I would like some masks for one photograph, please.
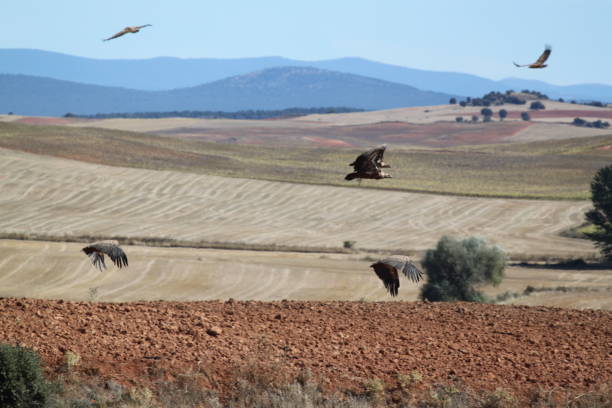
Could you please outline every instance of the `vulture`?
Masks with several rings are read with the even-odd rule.
[[[114,39],[122,36],[128,33],[138,33],[142,28],[147,27],[152,25],[150,24],[145,24],[147,25],[137,26],[129,26],[124,28],[124,29],[110,37],[103,40],[104,41],[106,41]]]
[[[382,171],[381,168],[389,168],[390,166],[383,162],[383,156],[387,145],[381,145],[365,152],[358,156],[355,161],[349,164],[349,165],[354,167],[354,172],[346,175],[345,180],[352,180],[356,178],[365,179],[374,179],[391,178],[391,175]]]
[[[551,53],[551,46],[547,45],[546,46],[544,52],[541,54],[537,61],[531,64],[520,65],[515,62],[513,62],[516,67],[524,67],[535,68],[533,69],[548,67],[545,63]]]
[[[91,260],[94,266],[98,268],[101,271],[106,268],[104,257],[105,254],[109,256],[113,263],[119,268],[121,268],[128,265],[128,260],[125,253],[117,244],[106,242],[98,242],[85,247],[82,250]]]
[[[422,273],[412,262],[409,257],[400,255],[394,255],[380,260],[374,264],[370,265],[374,270],[377,276],[382,280],[385,287],[392,296],[396,296],[400,285],[399,280],[399,272],[401,272],[407,277],[414,282],[419,282],[422,278]]]

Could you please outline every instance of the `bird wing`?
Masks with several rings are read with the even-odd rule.
[[[114,39],[124,35],[125,34],[131,31],[129,27],[127,27],[125,28],[119,32],[110,37],[103,40],[104,41],[106,41]]]
[[[400,255],[394,255],[392,256],[381,260],[380,262],[391,266],[402,272],[409,279],[414,282],[419,282],[422,278],[422,273],[410,259],[409,257]]]
[[[388,264],[379,261],[371,265],[374,270],[376,274],[383,282],[384,286],[387,290],[392,296],[397,296],[399,287],[400,286],[398,273],[396,268]]]
[[[86,254],[90,256],[95,266],[97,259],[101,258],[102,264],[103,266],[104,264],[103,254],[108,255],[112,261],[117,267],[121,268],[128,265],[128,261],[127,257],[125,253],[118,245],[107,243],[101,242],[103,243],[96,243],[82,249]]]
[[[547,45],[544,52],[541,55],[535,63],[535,64],[539,65],[544,64],[550,55],[551,53],[551,47]]]
[[[141,29],[146,27],[153,26],[150,24],[146,24],[141,26],[136,26],[136,29],[140,30]]]
[[[387,146],[388,145],[384,144],[374,148],[370,151],[371,159],[372,160],[374,161],[376,165],[380,167],[383,161],[383,156]]]
[[[517,67],[523,67],[528,66],[531,64],[526,64],[522,65],[518,64],[517,63],[513,61],[513,64]]]

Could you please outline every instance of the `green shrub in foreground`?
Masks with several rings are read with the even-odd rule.
[[[481,239],[473,237],[461,240],[446,236],[439,240],[436,248],[427,251],[421,263],[427,272],[428,281],[421,289],[421,298],[431,301],[470,301],[481,302],[485,300],[484,295],[475,288],[479,285],[486,284],[498,285],[502,280],[504,272],[506,259],[504,252],[496,246],[489,246]]]
[[[30,349],[18,346],[13,346],[5,344],[0,344],[0,407],[7,408],[27,408],[46,407],[51,397],[51,386],[45,379],[43,375],[40,362],[40,358],[37,353]]]

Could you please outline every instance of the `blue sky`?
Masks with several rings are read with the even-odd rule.
[[[304,60],[315,60],[354,56],[414,68],[471,73],[493,79],[501,79],[509,76],[543,80],[554,84],[601,83],[612,85],[612,0],[518,0],[508,1],[484,0],[450,1],[436,0],[261,0],[257,1],[237,0],[214,1],[210,0],[18,0],[3,2],[0,17],[0,48],[34,48],[100,59],[170,56],[188,58],[232,58],[266,56],[280,56]],[[528,63],[538,58],[546,43],[554,47],[547,69],[541,70],[516,69],[511,62]],[[107,42],[100,41],[126,26],[146,24],[154,25],[140,33]]]

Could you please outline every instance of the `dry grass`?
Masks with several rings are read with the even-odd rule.
[[[359,152],[353,149],[337,148],[274,147],[230,145],[120,131],[86,128],[75,128],[56,126],[34,126],[0,122],[0,147],[106,165],[161,170],[171,170],[225,176],[290,182],[350,186],[357,186],[343,179],[350,169],[348,165]],[[612,151],[596,148],[612,144],[612,135],[563,140],[470,148],[401,150],[390,148],[387,153],[387,161],[393,165],[391,172],[394,178],[381,181],[364,181],[361,187],[462,195],[526,198],[588,199],[590,181],[596,170],[608,164],[612,156]]]

